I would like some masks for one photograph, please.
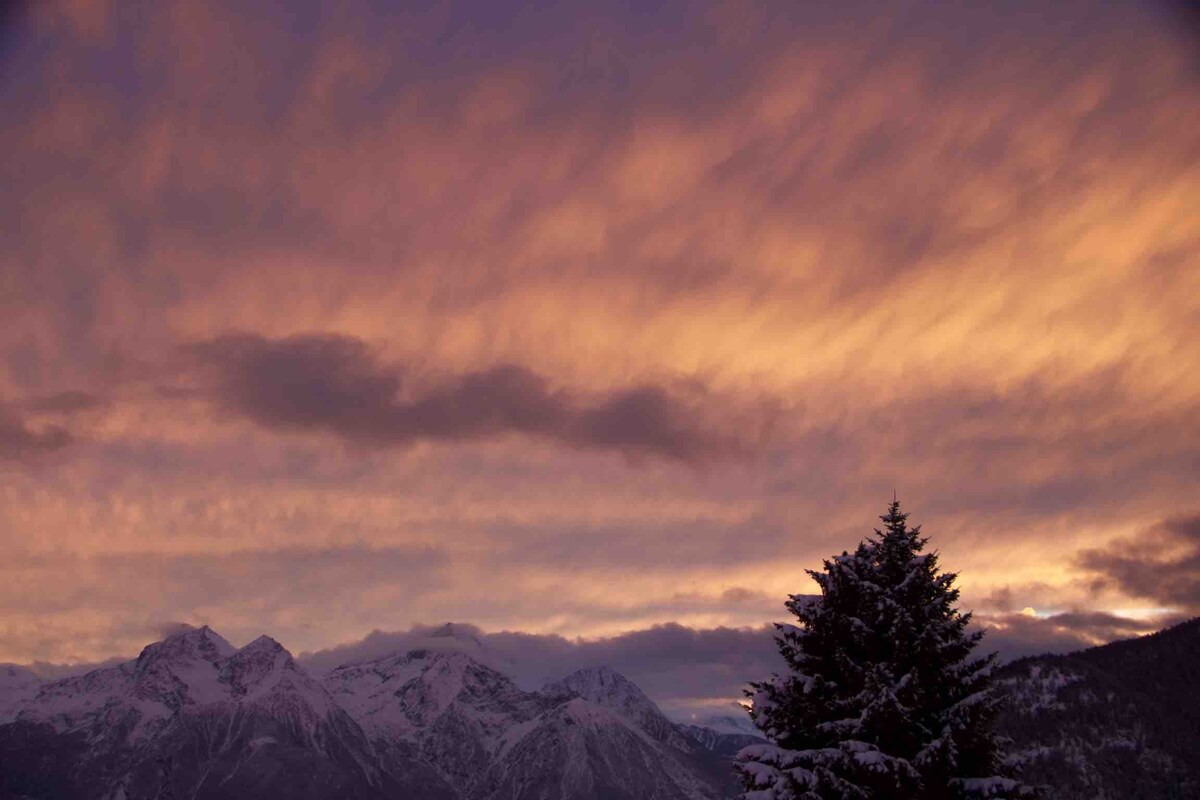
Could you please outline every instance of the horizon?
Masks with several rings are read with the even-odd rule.
[[[1152,632],[1200,613],[1200,135],[1200,92],[1188,9],[1170,2],[980,3],[961,8],[910,2],[827,4],[675,0],[629,4],[325,4],[58,0],[14,5],[0,17],[0,310],[0,664],[96,663],[127,655],[177,625],[209,625],[238,642],[263,632],[309,656],[414,636],[426,619],[463,619],[490,638],[662,666],[684,692],[765,677],[764,625],[784,620],[787,595],[816,591],[806,572],[870,534],[894,492],[958,581],[960,603],[1007,653],[1062,652]],[[687,652],[706,659],[701,676],[680,679]]]
[[[238,651],[263,638],[270,639],[287,651],[301,668],[319,679],[345,666],[367,663],[399,654],[427,651],[460,653],[508,676],[524,691],[541,692],[546,685],[581,670],[610,669],[640,688],[669,718],[677,722],[703,725],[747,706],[743,691],[751,680],[787,670],[775,647],[776,628],[768,626],[722,631],[691,631],[691,636],[719,633],[737,636],[738,658],[729,659],[728,637],[722,642],[726,647],[690,648],[664,659],[670,648],[659,647],[655,658],[644,659],[647,647],[619,643],[620,637],[569,640],[562,636],[533,635],[515,631],[485,631],[468,622],[448,622],[414,626],[404,631],[373,631],[362,639],[311,652],[295,652],[265,631],[244,641],[227,639],[215,625],[180,625],[138,650],[190,632],[208,630]],[[1042,650],[1019,639],[1004,641],[999,648],[989,647],[986,635],[978,654],[998,653],[1000,665],[1049,655],[1065,655],[1154,635],[1200,620],[1195,617],[1174,622],[1158,630],[1096,644]],[[30,669],[43,684],[63,680],[137,660],[138,655],[112,657],[100,662],[73,664],[16,664],[0,662],[0,666]],[[697,664],[694,660],[699,650],[710,659]],[[713,666],[722,667],[723,675],[710,677]],[[710,676],[696,681],[696,673],[710,672]],[[680,626],[658,626],[663,631]],[[644,635],[654,630],[629,632]],[[473,647],[459,647],[469,641]]]

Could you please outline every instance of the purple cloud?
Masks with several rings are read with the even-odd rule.
[[[609,449],[691,461],[745,454],[748,445],[736,432],[720,430],[697,398],[656,385],[637,385],[588,400],[550,386],[546,379],[522,366],[507,364],[451,376],[433,387],[406,392],[406,367],[380,363],[364,341],[346,336],[323,334],[274,339],[246,333],[226,335],[190,346],[187,350],[212,371],[211,397],[220,406],[270,429],[331,433],[360,445],[402,446],[425,440],[478,440],[510,434],[534,435],[577,449]]]

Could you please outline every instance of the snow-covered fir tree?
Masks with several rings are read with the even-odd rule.
[[[958,612],[954,573],[939,573],[937,553],[923,553],[927,540],[893,501],[882,520],[885,528],[850,551],[825,561],[823,571],[808,571],[820,588],[820,597],[793,595],[786,604],[801,625],[779,625],[777,643],[790,671],[751,686],[752,718],[770,744],[749,746],[739,753],[737,765],[746,787],[745,800],[882,800],[1031,797],[1034,791],[997,774],[998,757],[991,726],[999,702],[989,685],[994,656],[976,658],[973,653],[983,634],[966,630],[972,615]]]

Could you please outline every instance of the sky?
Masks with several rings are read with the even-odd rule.
[[[476,632],[619,661],[653,684],[647,652],[710,665],[728,685],[765,676],[734,651],[766,645],[788,594],[815,590],[805,572],[869,534],[895,493],[958,579],[963,601],[1006,653],[1066,649],[1146,632],[1200,612],[1200,101],[1197,20],[1175,5],[1147,2],[860,3],[750,2],[494,3],[53,1],[8,6],[0,39],[0,589],[0,661],[74,663],[129,655],[177,624],[210,624],[237,645],[265,632],[310,658],[407,636],[452,619]]]

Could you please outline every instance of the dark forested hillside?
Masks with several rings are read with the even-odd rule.
[[[1025,658],[1007,665],[1000,671],[1000,680],[1010,698],[999,720],[1001,732],[1010,739],[1010,762],[1027,782],[1050,786],[1049,797],[1065,800],[1147,800],[1200,798],[1200,619],[1194,619],[1158,633],[1065,655]]]

